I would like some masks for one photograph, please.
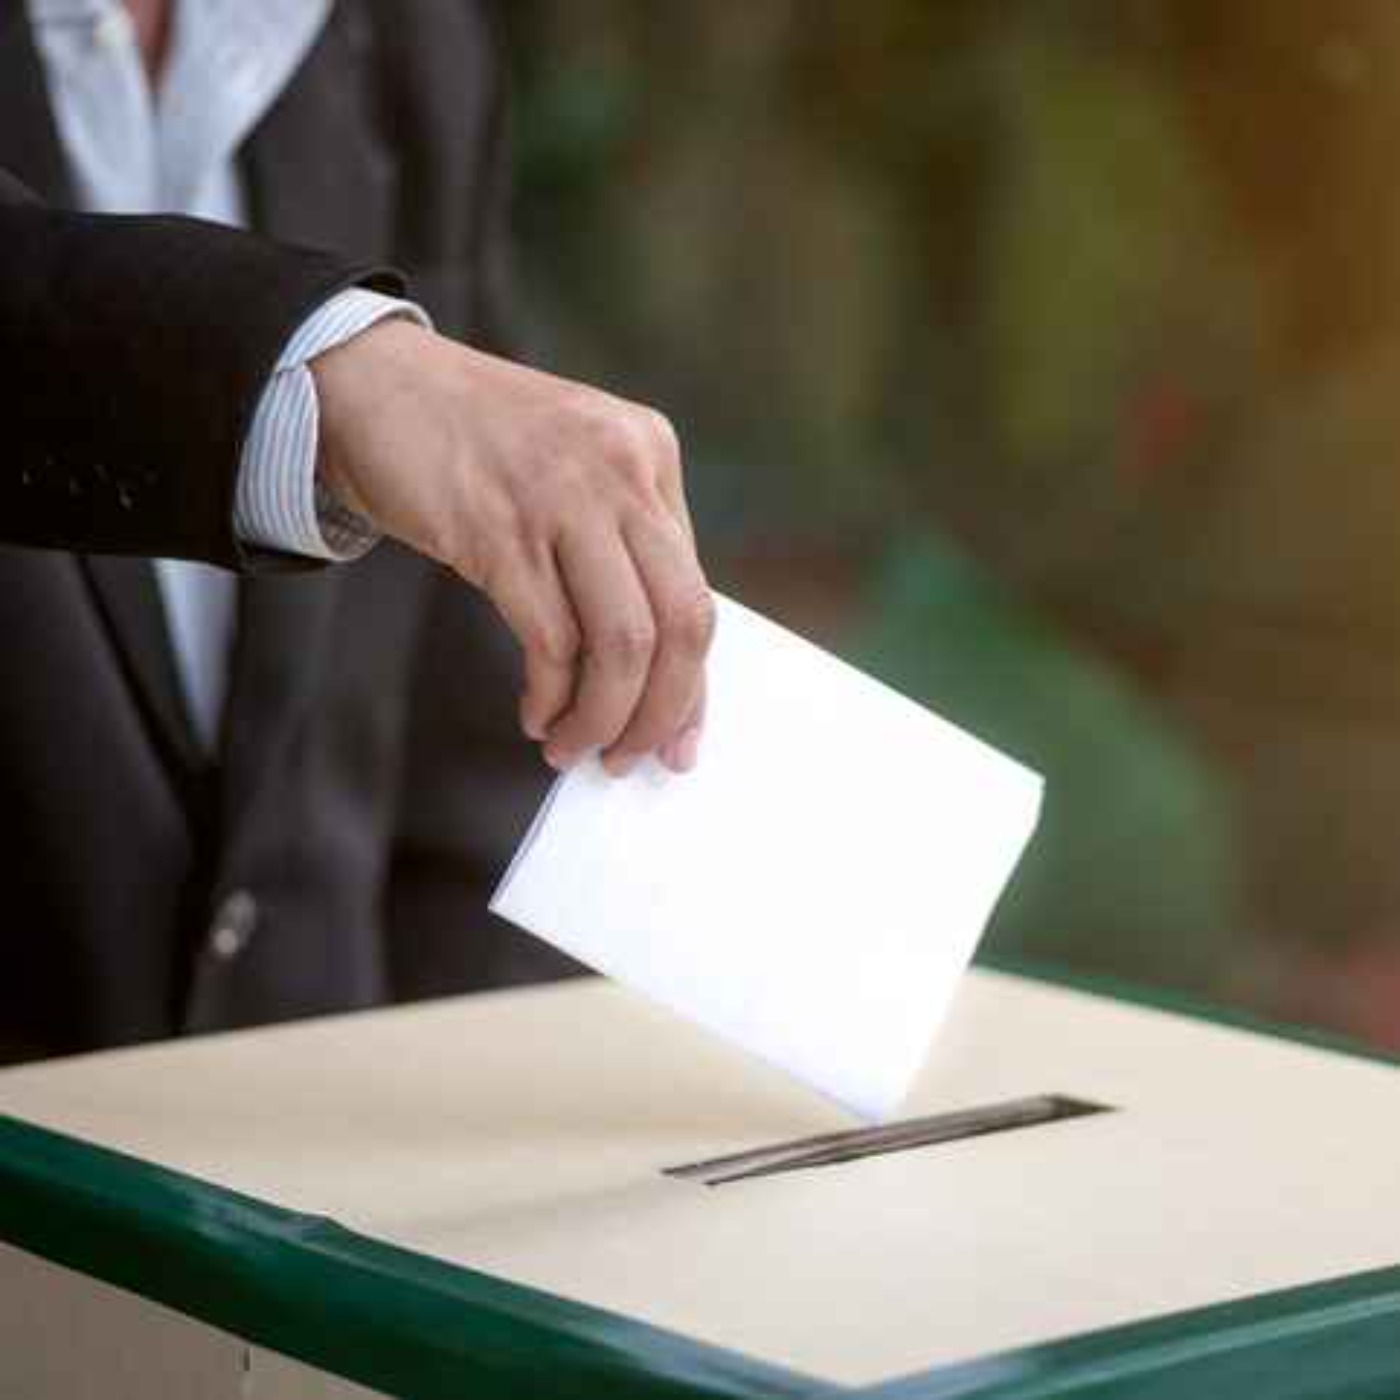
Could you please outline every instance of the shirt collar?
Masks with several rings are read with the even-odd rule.
[[[96,21],[119,6],[121,0],[27,0],[28,13],[34,25],[46,25]]]
[[[189,22],[186,12],[193,4],[198,10],[200,20],[211,19],[227,32],[256,43],[262,48],[276,50],[283,32],[300,34],[309,26],[319,29],[332,6],[332,0],[172,0],[177,12],[176,23]],[[37,25],[95,22],[122,7],[122,0],[26,0],[30,20]]]
[[[178,0],[172,47],[158,98],[163,200],[167,207],[193,213],[220,213],[202,207],[200,193],[212,170],[233,159],[238,149],[285,89],[323,29],[331,10],[331,0]]]

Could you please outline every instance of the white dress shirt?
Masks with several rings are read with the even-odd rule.
[[[246,197],[236,160],[237,151],[286,86],[327,21],[333,0],[174,0],[170,48],[159,88],[151,89],[134,26],[121,0],[26,0],[60,136],[82,208],[106,213],[183,213],[231,224],[245,223]],[[317,401],[308,360],[391,314],[427,319],[411,304],[363,290],[351,290],[329,300],[289,340],[260,401],[242,455],[235,504],[234,529],[247,542],[325,559],[347,559],[364,552],[377,537],[365,522],[334,502],[316,479]],[[187,561],[158,560],[156,570],[181,680],[196,731],[211,751],[218,742],[236,615],[236,578],[225,570]]]

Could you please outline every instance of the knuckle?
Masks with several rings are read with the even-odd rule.
[[[638,436],[626,411],[619,406],[605,405],[595,410],[591,426],[592,436],[601,455],[607,460],[616,464],[629,463],[637,458],[639,445]]]
[[[654,486],[657,476],[655,466],[647,455],[639,449],[634,440],[627,451],[617,453],[610,460],[615,478],[632,493],[644,493]]]
[[[648,408],[642,411],[649,435],[659,452],[662,459],[668,462],[675,462],[680,457],[680,444],[677,432],[670,418],[659,410]]]
[[[653,488],[663,473],[674,473],[678,468],[680,448],[676,431],[668,418],[657,410],[592,390],[582,390],[568,400],[563,440],[584,445],[582,477],[590,477],[589,465],[605,466],[615,480],[635,489]]]
[[[655,629],[650,623],[639,620],[628,620],[611,625],[599,639],[598,651],[602,660],[629,671],[639,669],[646,665],[655,649],[656,641]]]
[[[609,412],[599,427],[598,445],[601,458],[607,465],[615,480],[634,491],[647,489],[655,484],[660,468],[654,433],[648,421],[649,411],[620,407]]]
[[[575,664],[579,651],[579,641],[576,631],[566,624],[540,624],[526,640],[527,650],[540,662],[552,669],[567,669]]]
[[[688,655],[699,657],[707,652],[713,640],[716,625],[715,608],[712,597],[706,592],[683,603],[671,616],[668,622],[668,631],[671,642]]]

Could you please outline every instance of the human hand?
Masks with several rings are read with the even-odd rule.
[[[448,566],[488,595],[524,649],[526,682],[519,715],[525,734],[544,743],[546,760],[562,771],[589,749],[600,748],[606,769],[620,775],[651,751],[676,772],[695,764],[704,708],[704,661],[713,632],[715,609],[699,562],[684,496],[679,448],[670,423],[656,411],[464,346],[411,323],[387,320],[312,361],[321,418],[319,470],[332,492],[386,533]]]

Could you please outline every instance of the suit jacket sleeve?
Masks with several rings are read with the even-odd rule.
[[[233,504],[241,447],[258,400],[282,347],[302,320],[326,299],[353,284],[400,292],[396,276],[321,253],[278,245],[242,232],[186,218],[73,214],[49,209],[0,171],[0,401],[5,429],[0,440],[0,539],[6,543],[104,553],[183,557],[245,568],[257,561],[234,537]]]

